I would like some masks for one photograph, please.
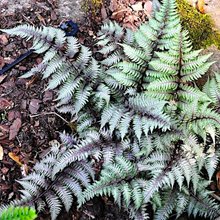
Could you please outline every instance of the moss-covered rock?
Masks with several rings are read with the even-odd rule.
[[[220,33],[216,30],[214,30],[214,24],[212,19],[209,15],[200,13],[185,0],[177,0],[178,9],[180,14],[182,24],[184,29],[188,30],[195,49],[204,48],[205,48],[213,44],[217,46],[220,50]]]

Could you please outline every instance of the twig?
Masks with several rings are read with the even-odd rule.
[[[34,27],[34,23],[29,19],[22,13],[21,12],[22,17],[29,23],[31,23]]]
[[[220,202],[220,197],[217,195],[213,193],[214,194],[211,194],[212,197]]]
[[[71,123],[69,122],[60,115],[58,113],[54,112],[41,112],[43,113],[32,115],[30,115],[31,118],[38,117],[42,115],[55,115],[61,119],[67,124]]]

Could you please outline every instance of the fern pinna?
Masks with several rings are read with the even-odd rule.
[[[62,144],[56,143],[45,157],[35,165],[31,174],[18,181],[22,187],[20,199],[11,203],[15,205],[35,205],[39,212],[48,206],[50,210],[52,219],[56,219],[61,210],[62,204],[69,210],[75,197],[80,206],[95,196],[103,195],[112,197],[117,204],[129,211],[131,219],[147,219],[153,217],[150,213],[154,213],[154,218],[159,220],[168,219],[171,214],[178,217],[185,213],[194,216],[203,216],[212,219],[219,215],[219,206],[212,196],[209,186],[218,163],[217,135],[220,127],[219,99],[220,89],[220,80],[218,75],[207,83],[201,91],[194,82],[206,73],[212,63],[208,62],[209,55],[200,55],[201,50],[193,51],[187,31],[181,30],[179,17],[177,13],[175,0],[164,0],[159,10],[155,12],[147,23],[142,25],[135,31],[121,28],[118,24],[109,22],[103,25],[97,37],[98,52],[103,54],[103,61],[98,61],[93,58],[91,50],[80,44],[76,38],[66,37],[61,30],[49,27],[37,28],[27,25],[18,26],[10,30],[2,30],[9,34],[17,35],[34,40],[33,48],[38,54],[44,54],[43,62],[21,77],[28,77],[42,72],[43,78],[49,78],[48,89],[57,89],[57,110],[61,112],[70,112],[77,129],[74,134],[68,135],[63,132],[60,136]],[[101,172],[96,175],[94,167],[98,163],[102,165]]]

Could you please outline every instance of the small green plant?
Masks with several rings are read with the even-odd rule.
[[[0,220],[33,220],[37,218],[37,215],[35,209],[28,207],[16,207],[10,206],[5,210],[0,213]]]
[[[179,11],[181,22],[184,29],[189,31],[189,35],[192,41],[193,45],[194,48],[197,49],[204,48],[213,44],[220,48],[220,33],[216,30],[214,30],[214,24],[212,19],[209,15],[200,13],[185,0],[177,0],[178,11]]]
[[[6,120],[7,116],[7,114],[5,110],[4,112],[0,112],[0,122]]]

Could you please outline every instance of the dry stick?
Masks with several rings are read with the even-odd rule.
[[[217,195],[213,193],[214,194],[211,194],[212,197],[220,202],[220,197]]]
[[[61,119],[67,124],[71,123],[69,122],[60,115],[58,113],[54,112],[43,112],[43,113],[32,115],[30,115],[31,118],[38,117],[42,115],[55,115],[59,117]]]

